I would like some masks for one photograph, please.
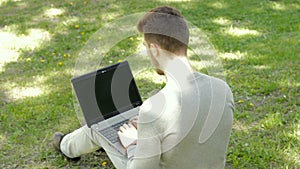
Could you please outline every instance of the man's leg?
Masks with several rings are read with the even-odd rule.
[[[84,154],[86,154],[94,151],[102,147],[106,152],[112,162],[117,169],[126,169],[127,157],[122,155],[116,150],[109,145],[102,137],[95,133],[95,132],[85,125],[69,134],[65,135],[61,141],[60,146],[61,151],[67,156],[71,158],[78,157]]]
[[[90,127],[89,129],[86,125],[64,136],[60,144],[60,149],[63,154],[70,158],[73,158],[78,157],[84,154],[90,153],[100,148],[100,145],[97,145],[93,140],[94,136],[93,138],[92,133]]]

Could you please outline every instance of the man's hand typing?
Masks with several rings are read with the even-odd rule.
[[[127,149],[130,145],[136,144],[137,138],[137,129],[131,124],[124,124],[124,125],[120,127],[120,131],[118,131],[118,133],[120,141],[123,146],[123,147]]]

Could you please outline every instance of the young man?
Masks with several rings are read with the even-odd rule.
[[[54,142],[55,148],[69,158],[76,158],[82,155],[103,147],[117,169],[180,169],[187,168],[191,169],[212,168],[224,168],[226,152],[232,127],[234,106],[232,92],[226,83],[218,79],[196,72],[189,63],[187,56],[187,49],[189,38],[189,31],[187,25],[179,11],[170,7],[165,6],[155,8],[144,15],[139,21],[137,26],[139,31],[144,34],[144,44],[147,50],[147,54],[155,67],[158,74],[166,76],[167,82],[165,87],[156,94],[145,101],[139,110],[139,114],[138,118],[120,127],[119,136],[121,142],[127,150],[127,157],[122,156],[103,141],[103,139],[86,126],[80,128],[69,134],[65,135],[57,132],[54,136]]]

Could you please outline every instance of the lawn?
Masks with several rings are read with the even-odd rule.
[[[234,115],[234,125],[227,155],[226,168],[261,169],[265,168],[286,169],[295,169],[300,168],[300,57],[300,0],[278,0],[274,1],[262,0],[245,1],[235,0],[218,0],[184,1],[177,0],[159,1],[151,1],[141,0],[137,1],[97,0],[64,0],[60,1],[52,0],[41,1],[35,0],[0,0],[0,157],[0,168],[89,168],[112,169],[112,165],[105,153],[100,151],[83,156],[79,162],[75,163],[69,162],[55,152],[52,147],[52,134],[56,131],[68,132],[80,127],[74,106],[74,99],[70,81],[73,76],[76,60],[95,33],[109,23],[121,17],[139,12],[143,12],[160,5],[170,5],[179,9],[190,23],[202,30],[207,36],[217,52],[223,69],[223,76],[232,89],[236,104],[236,109]],[[134,35],[123,39],[105,54],[103,61],[109,63],[115,63],[136,53],[142,41],[141,35]],[[147,73],[136,79],[143,99],[147,98],[156,90],[160,89],[165,81],[153,75]],[[196,68],[199,62],[191,57]],[[210,72],[199,68],[205,74]]]

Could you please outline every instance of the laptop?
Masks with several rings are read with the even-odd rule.
[[[71,81],[85,119],[87,126],[102,136],[108,143],[111,146],[124,155],[127,153],[119,141],[117,132],[120,126],[127,122],[131,118],[138,115],[139,106],[142,105],[142,101],[128,62],[124,61],[119,63],[118,63],[78,77],[73,78]]]

